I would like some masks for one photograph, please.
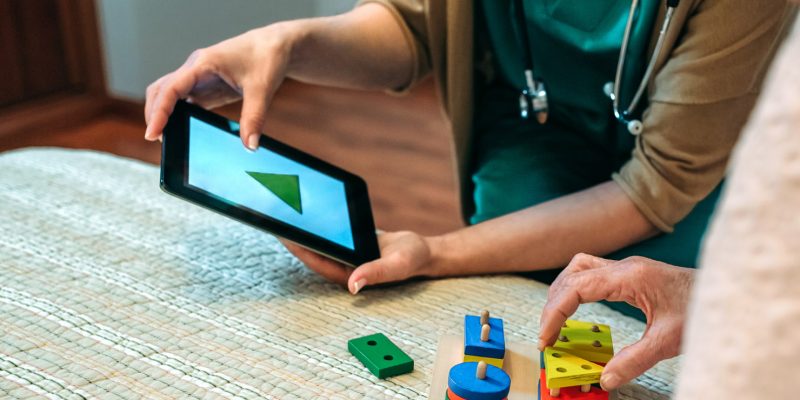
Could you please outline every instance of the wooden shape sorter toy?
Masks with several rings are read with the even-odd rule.
[[[467,337],[448,335],[441,337],[434,365],[429,398],[439,400],[443,399],[460,400],[531,400],[535,399],[552,400],[607,400],[616,397],[596,386],[604,365],[613,355],[613,346],[609,327],[605,325],[569,320],[560,333],[560,340],[566,336],[567,341],[561,341],[556,344],[573,343],[567,349],[550,347],[540,355],[533,343],[518,343],[506,341],[504,330],[502,339],[504,351],[501,357],[486,357],[485,352],[480,355],[470,355],[466,344],[470,342],[481,346],[489,337],[484,326],[489,324],[489,331],[494,327],[488,321],[503,323],[499,318],[490,318],[485,310],[480,316],[467,315],[465,319],[465,334],[471,322],[470,334],[475,335],[471,342]],[[549,380],[546,365],[550,363],[553,371]],[[504,377],[509,379],[506,393]],[[578,354],[571,353],[571,349],[577,349]],[[601,342],[599,347],[595,341]]]
[[[477,363],[473,362],[466,362],[458,364],[451,368],[448,374],[448,386],[446,396],[451,399],[456,398],[472,400],[502,400],[506,399],[510,390],[511,381],[509,376],[504,370],[487,364],[482,361]]]
[[[478,362],[483,361],[490,365],[492,365],[499,368],[503,368],[503,363],[504,359],[499,359],[487,357],[483,357],[468,355],[464,355],[463,362]]]
[[[573,320],[567,320],[561,329],[559,338],[552,347],[592,362],[605,364],[613,357],[614,353],[610,329],[609,325],[598,324]]]
[[[480,341],[483,325],[491,321],[490,329],[497,327],[495,334],[501,333],[504,352],[500,358],[465,354],[467,338],[463,336],[445,335],[440,340],[435,361],[429,398],[439,400],[448,398],[453,399],[465,398],[455,393],[448,393],[450,372],[456,365],[473,364],[472,370],[476,370],[480,361],[484,361],[487,365],[487,370],[495,371],[502,370],[510,379],[509,389],[506,398],[510,400],[529,400],[536,399],[538,390],[537,385],[539,369],[539,358],[535,344],[529,343],[507,342],[502,327],[502,320],[498,318],[490,318],[485,310],[480,316],[466,316],[474,318],[465,318],[465,332],[470,320],[477,323],[480,328],[477,332],[477,341]],[[494,362],[500,362],[503,368],[495,368]],[[496,344],[501,340],[495,336]],[[490,353],[496,357],[498,353]]]
[[[466,315],[464,329],[464,354],[469,356],[490,358],[497,359],[503,359],[505,351],[505,340],[502,319],[489,317],[489,312],[484,310],[480,316]]]
[[[381,379],[403,374],[413,371],[414,365],[413,360],[382,333],[376,333],[376,334],[348,340],[348,350],[362,362],[367,369],[377,377]]]
[[[590,385],[599,382],[603,367],[573,355],[550,347],[546,347],[544,353],[544,361],[548,388],[557,388],[586,385]]]
[[[613,343],[611,337],[610,326],[572,320],[567,320],[559,332],[559,337],[553,347],[547,347],[541,355],[541,366],[539,387],[540,399],[591,400],[607,400],[611,395],[594,385],[599,382],[605,363],[609,361],[613,355]]]
[[[540,375],[539,400],[609,400],[609,393],[593,385],[590,388],[589,392],[582,392],[580,387],[571,387],[560,389],[558,397],[553,397],[546,383],[545,369],[541,369]]]

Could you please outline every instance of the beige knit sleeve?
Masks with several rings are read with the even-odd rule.
[[[800,67],[800,24],[785,44],[770,73],[765,90],[733,156],[730,178],[701,257],[701,266],[691,302],[689,319],[684,336],[684,358],[677,391],[677,399],[798,399],[797,381],[800,376]]]
[[[680,39],[663,68],[658,72],[650,89],[650,104],[643,117],[644,131],[637,139],[631,158],[613,178],[634,202],[642,213],[659,229],[668,232],[717,186],[723,177],[730,152],[752,108],[767,63],[780,36],[791,9],[784,0],[728,0],[724,1],[702,1],[691,14]]]
[[[392,14],[400,26],[407,45],[411,51],[413,60],[414,70],[409,82],[393,90],[395,92],[404,92],[410,89],[431,71],[431,58],[428,44],[427,17],[426,9],[424,0],[361,0],[356,4],[359,6],[368,3],[376,3],[385,6]]]

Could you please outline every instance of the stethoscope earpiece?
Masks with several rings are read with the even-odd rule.
[[[643,130],[643,124],[640,120],[636,119],[627,122],[627,128],[630,134],[637,136],[641,134]]]

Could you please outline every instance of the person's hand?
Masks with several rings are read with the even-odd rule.
[[[285,78],[290,57],[293,34],[286,24],[275,24],[267,27],[250,31],[207,48],[195,50],[180,68],[160,78],[148,87],[146,93],[145,118],[147,125],[145,139],[153,141],[161,138],[163,129],[178,99],[186,99],[205,108],[214,108],[243,98],[240,126],[240,136],[245,146],[255,150],[262,131],[267,108],[275,92]]]
[[[647,317],[647,325],[641,340],[619,351],[605,366],[600,383],[605,390],[612,390],[642,374],[661,360],[679,355],[683,328],[686,317],[688,299],[694,276],[693,269],[677,267],[642,257],[633,257],[618,261],[609,260],[579,253],[552,284],[549,291],[548,300],[543,310],[540,323],[539,349],[552,345],[557,339],[561,326],[577,309],[580,304],[605,300],[626,302],[642,310]]]
[[[412,232],[402,232],[382,233],[378,235],[378,239],[381,255],[379,259],[364,264],[355,269],[304,248],[287,240],[281,240],[288,250],[305,264],[309,268],[331,281],[347,287],[350,292],[355,295],[366,286],[405,280],[415,276],[430,275],[429,269],[431,261],[431,239],[419,235]]]

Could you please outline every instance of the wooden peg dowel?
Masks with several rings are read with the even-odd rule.
[[[482,326],[480,339],[483,343],[489,341],[489,337],[491,328],[489,324],[483,324]]]
[[[488,324],[489,320],[489,311],[487,310],[482,310],[480,316],[480,324],[483,325]]]
[[[480,361],[478,364],[476,371],[476,378],[482,380],[486,378],[487,367],[487,363],[484,361]]]

